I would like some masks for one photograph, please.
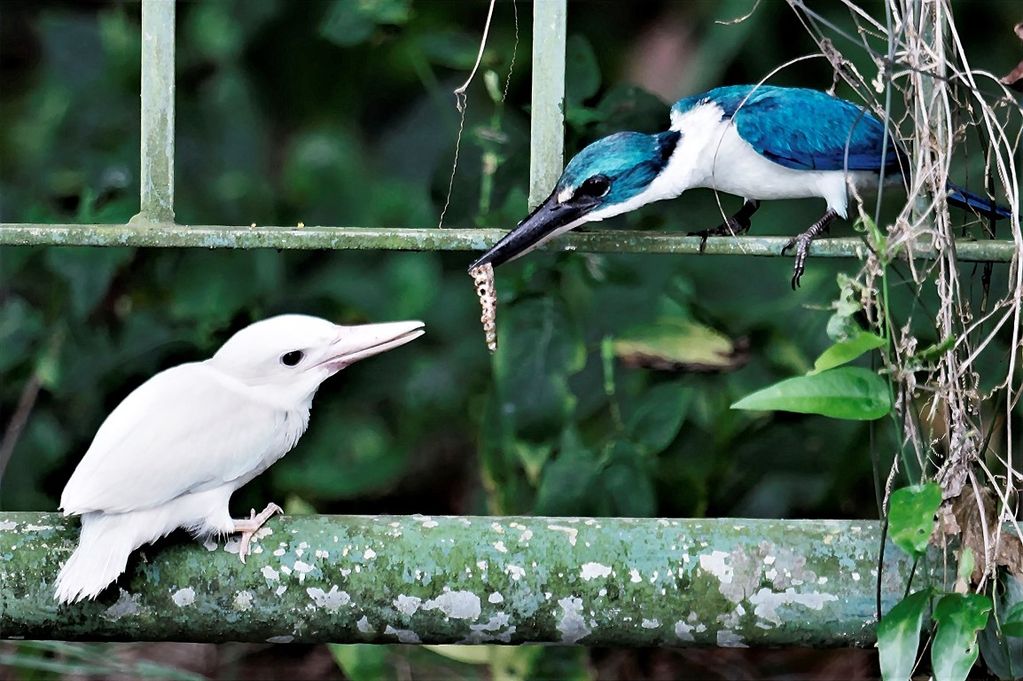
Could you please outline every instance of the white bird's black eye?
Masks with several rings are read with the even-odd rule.
[[[587,179],[580,185],[575,194],[575,197],[600,198],[607,194],[610,189],[610,181],[605,175],[597,175]]]
[[[304,354],[301,350],[296,350],[285,353],[281,356],[280,360],[283,365],[290,367],[296,366],[304,358]]]

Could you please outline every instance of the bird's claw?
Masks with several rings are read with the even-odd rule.
[[[785,255],[788,250],[795,247],[795,260],[793,268],[793,273],[791,281],[791,288],[794,290],[799,289],[801,278],[805,271],[805,265],[809,250],[810,240],[801,235],[790,239],[781,250],[781,254]]]
[[[257,514],[254,509],[250,509],[250,517],[247,519],[235,521],[235,531],[240,532],[241,534],[239,545],[239,558],[244,565],[246,555],[248,555],[251,538],[258,532],[270,517],[277,513],[283,514],[283,510],[277,504],[270,502],[263,511]]]
[[[791,287],[793,291],[799,289],[801,277],[805,268],[800,265],[796,265],[794,269],[791,281]]]
[[[786,255],[787,251],[797,244],[798,237],[793,237],[785,244],[781,250],[781,255]]]
[[[704,253],[708,237],[713,236],[737,236],[745,233],[751,228],[751,221],[733,215],[729,217],[721,224],[713,228],[704,230],[688,232],[687,236],[699,236],[701,239],[699,250],[700,255]]]
[[[795,247],[795,259],[791,284],[792,289],[796,290],[800,285],[801,278],[805,270],[805,266],[809,253],[809,249],[812,242],[823,233],[830,231],[830,225],[839,215],[831,208],[806,231],[790,239],[782,249],[781,254],[785,254],[789,249]]]
[[[695,236],[700,236],[700,243],[698,253],[702,255],[705,251],[707,240],[709,235],[708,230],[704,230],[701,232],[691,232],[690,235]]]

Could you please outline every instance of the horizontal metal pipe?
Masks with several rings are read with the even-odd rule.
[[[881,529],[876,521],[377,516],[308,516],[276,518],[267,523],[245,565],[237,557],[237,539],[203,544],[180,533],[156,547],[145,547],[130,561],[128,573],[94,602],[58,607],[52,599],[54,577],[75,546],[78,522],[50,513],[0,513],[0,636],[76,640],[128,640],[425,643],[547,643],[630,646],[827,646],[870,645],[874,640],[876,571]],[[906,555],[889,544],[881,587],[886,610],[900,598],[911,569]]]
[[[498,241],[506,231],[497,229],[402,228],[239,226],[179,225],[168,223],[150,223],[133,225],[0,223],[0,245],[113,246],[225,248],[327,249],[344,250],[484,251]],[[700,239],[677,232],[620,231],[571,232],[543,245],[545,250],[616,253],[699,254]],[[714,237],[707,240],[705,254],[716,255],[780,256],[787,237]],[[959,261],[1009,262],[1015,256],[1014,242],[1001,240],[965,241],[955,243]],[[867,249],[860,238],[829,238],[813,242],[810,253],[816,257],[862,257]],[[936,252],[931,245],[919,244],[914,247],[914,257],[935,258]]]

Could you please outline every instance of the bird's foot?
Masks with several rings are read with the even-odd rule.
[[[784,255],[790,249],[795,247],[795,260],[791,282],[792,289],[796,290],[800,285],[800,281],[805,269],[811,243],[823,233],[829,233],[831,224],[838,216],[834,210],[830,209],[823,216],[804,232],[790,239],[782,249],[780,254]]]
[[[751,226],[751,220],[744,216],[738,214],[729,217],[721,224],[713,228],[699,231],[689,232],[687,236],[699,236],[701,239],[699,250],[701,254],[704,252],[708,237],[715,236],[736,236],[747,233]]]
[[[810,244],[812,239],[808,238],[806,234],[801,234],[790,239],[782,249],[781,254],[784,255],[790,249],[795,247],[795,260],[791,282],[792,289],[795,290],[800,286],[800,281],[804,272]]]
[[[249,546],[251,539],[258,530],[261,529],[268,519],[277,513],[283,514],[283,511],[277,504],[270,502],[263,511],[257,514],[254,509],[250,509],[250,517],[246,519],[234,520],[234,531],[242,533],[239,546],[239,556],[243,564],[249,552]]]

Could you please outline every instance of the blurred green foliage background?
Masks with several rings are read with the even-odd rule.
[[[806,370],[823,347],[836,273],[857,263],[812,260],[800,291],[789,291],[789,259],[536,253],[498,272],[500,352],[486,353],[466,253],[212,251],[151,249],[3,248],[0,259],[0,408],[5,435],[0,453],[0,509],[54,510],[60,491],[105,415],[133,388],[161,368],[209,356],[235,329],[282,311],[316,314],[344,323],[418,318],[427,322],[428,335],[412,345],[348,369],[320,389],[310,429],[296,450],[236,495],[236,511],[273,500],[326,513],[519,513],[652,516],[877,517],[869,450],[872,436],[883,465],[894,452],[892,428],[803,416],[729,411],[732,401],[766,384]],[[445,200],[459,123],[451,92],[473,67],[487,4],[419,0],[235,0],[179,3],[177,31],[176,214],[179,223],[435,227]],[[4,1],[0,13],[0,222],[126,222],[138,209],[140,7],[137,3]],[[750,1],[569,2],[567,155],[612,130],[665,130],[668,101],[720,84],[756,81],[782,62],[817,49],[786,3],[762,2],[744,23],[721,23],[747,14]],[[473,84],[446,225],[510,227],[525,214],[528,170],[530,3],[499,2],[482,70]],[[622,340],[647,333],[652,323],[675,329],[674,341],[696,350],[720,342],[736,350],[715,372],[665,372],[625,365],[614,355]],[[957,2],[974,67],[1005,73],[1019,57],[1008,28],[1020,18],[1013,2]],[[720,217],[713,193],[695,192],[600,226],[691,230],[713,226]],[[756,217],[755,234],[795,234],[819,216],[817,201],[767,204]],[[817,58],[783,70],[771,82],[825,88],[834,80],[828,62]],[[848,31],[854,28],[839,2],[814,8]],[[860,48],[841,44],[866,74],[875,69]],[[735,197],[721,197],[727,211],[739,204]]]

